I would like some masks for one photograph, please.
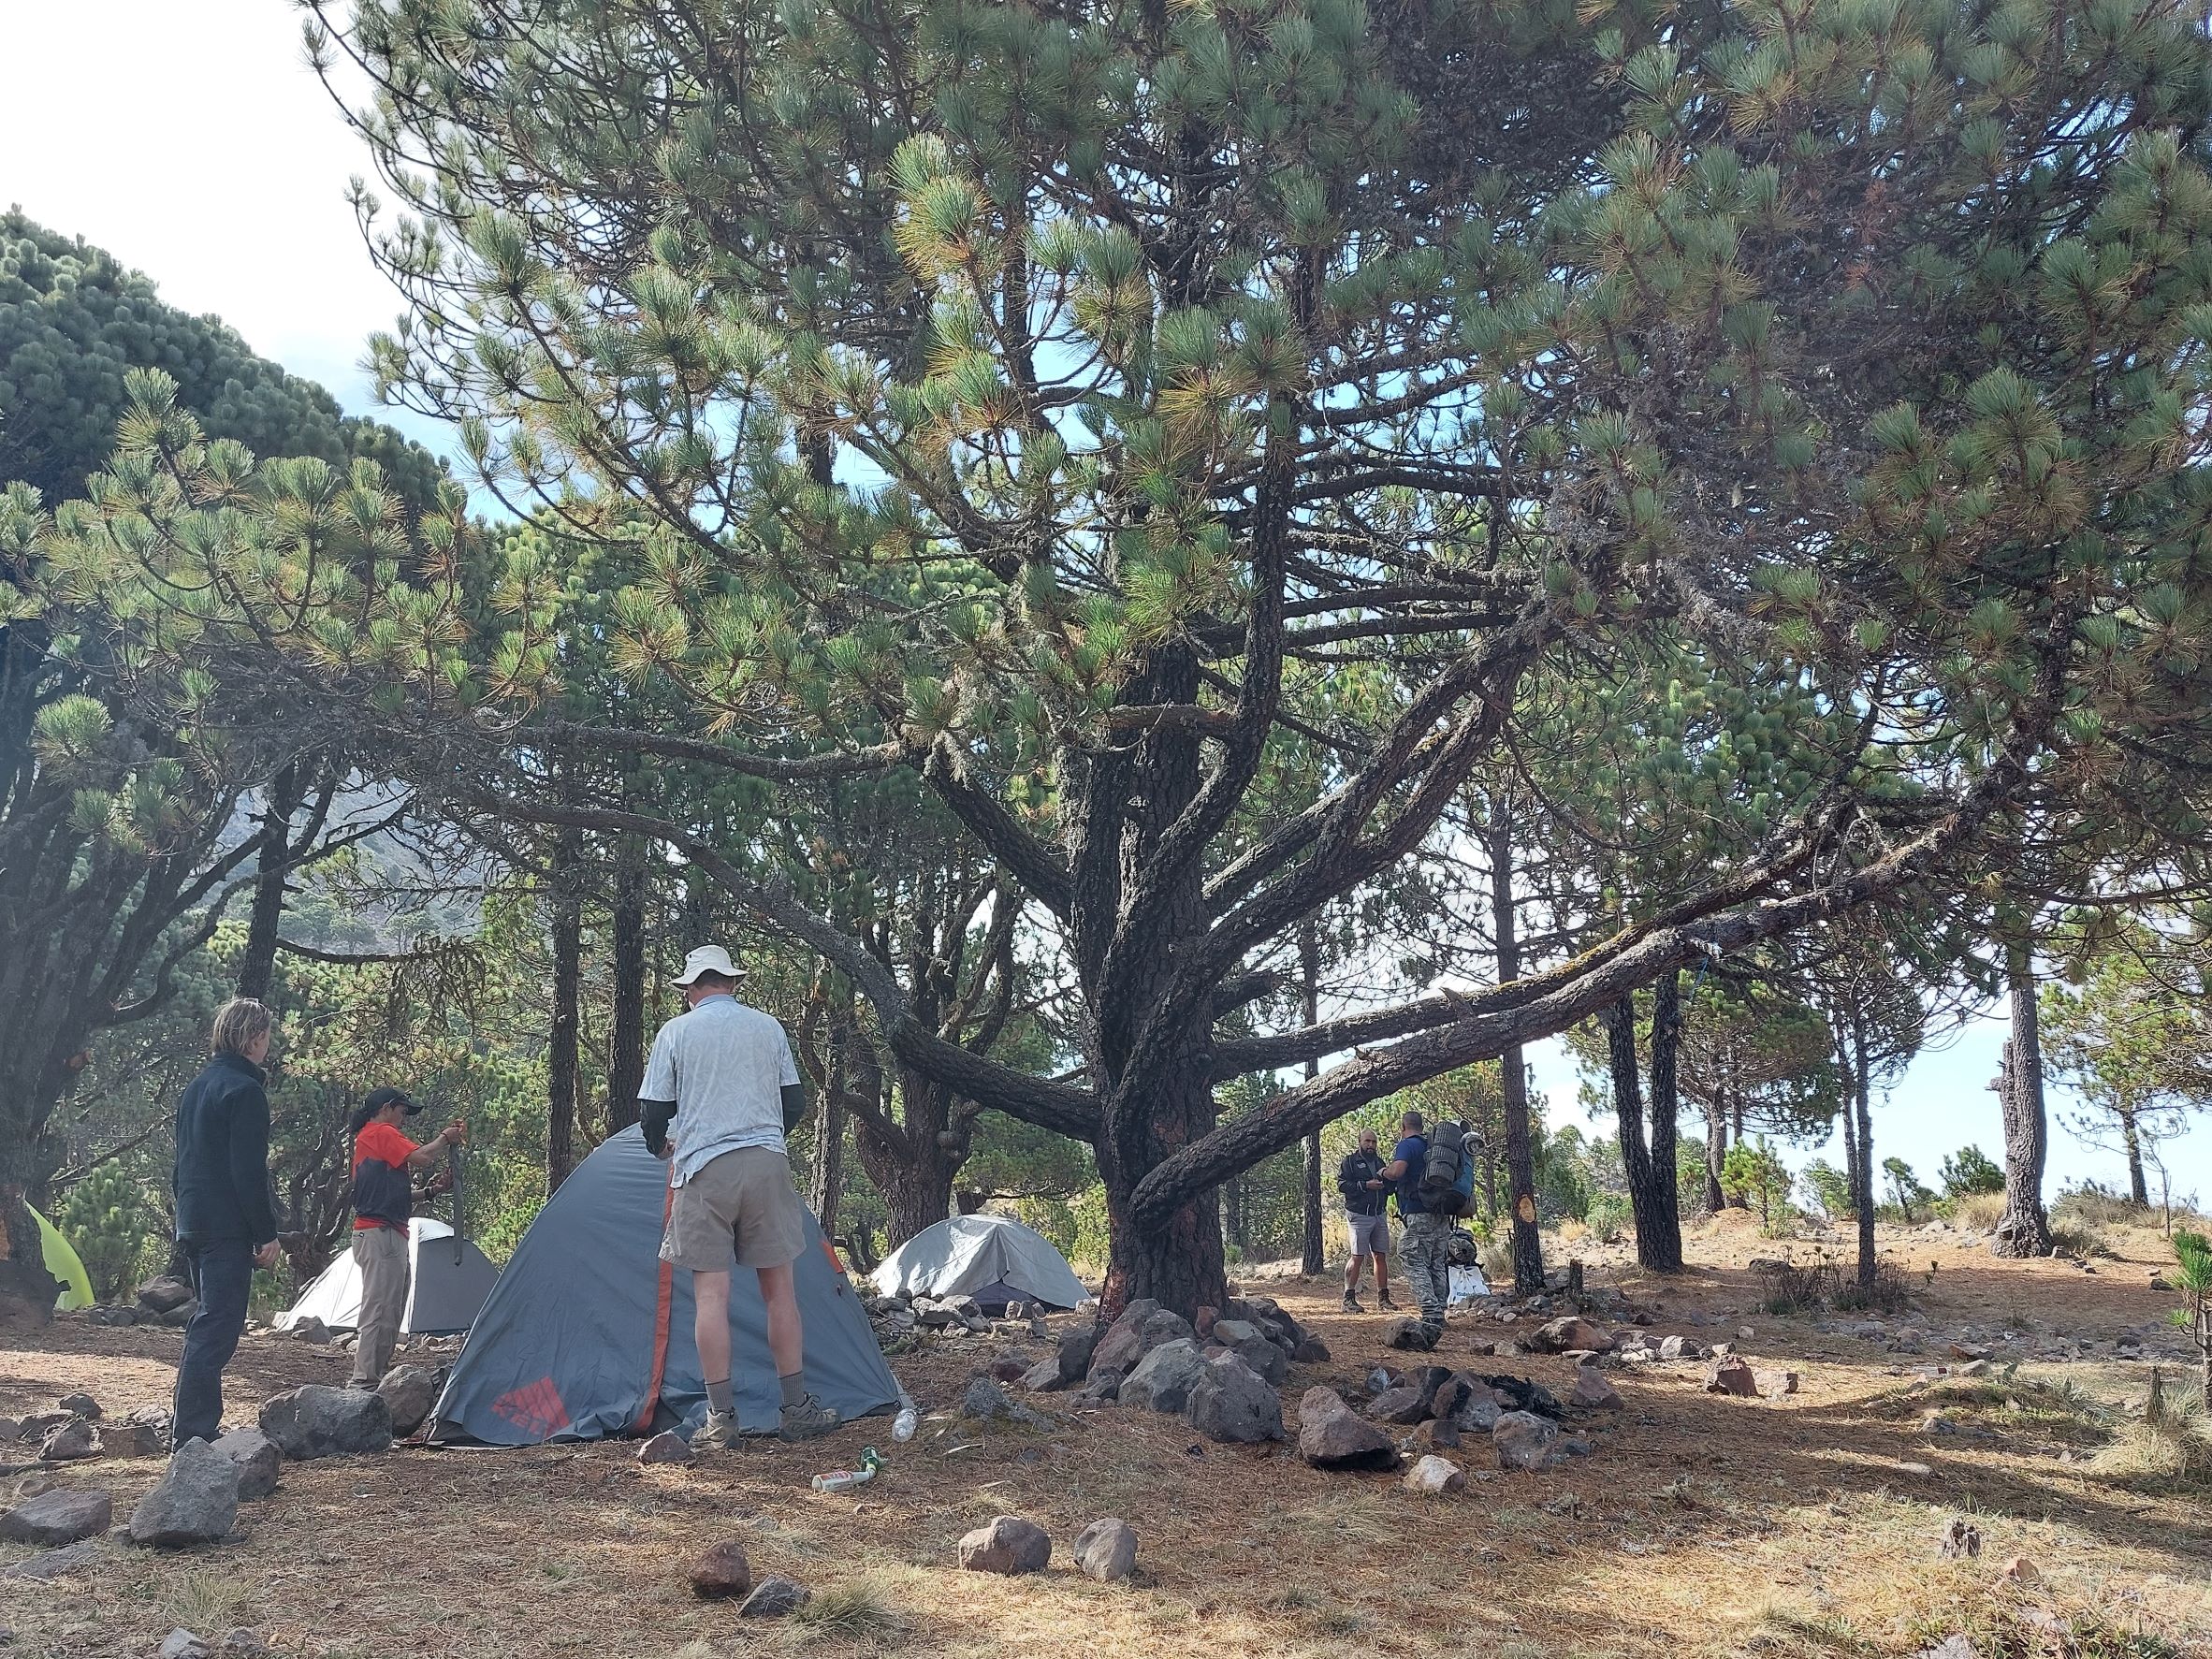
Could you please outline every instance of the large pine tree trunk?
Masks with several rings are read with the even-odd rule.
[[[953,1213],[953,1169],[936,1155],[898,1162],[880,1175],[870,1174],[889,1213],[886,1250],[892,1250]]]
[[[1682,1025],[1679,972],[1669,970],[1655,982],[1651,1065],[1650,1142],[1645,1177],[1646,1196],[1638,1201],[1632,1185],[1637,1229],[1639,1263],[1651,1271],[1672,1273],[1683,1267],[1679,1186],[1676,1175],[1679,1103],[1678,1061]]]
[[[1304,1141],[1302,1201],[1303,1220],[1302,1272],[1310,1275],[1322,1273],[1325,1264],[1321,1138],[1317,1129]],[[1318,938],[1315,924],[1310,917],[1301,929],[1300,939],[1303,1021],[1309,1027],[1317,1024]],[[1309,1080],[1317,1075],[1317,1061],[1308,1060],[1304,1071]]]
[[[1850,1077],[1852,1107],[1855,1119],[1859,1178],[1863,1185],[1855,1190],[1854,1201],[1856,1213],[1856,1280],[1860,1285],[1872,1286],[1876,1276],[1875,1218],[1870,1074],[1867,1034],[1863,1015],[1854,1019]]]
[[[611,916],[612,1011],[609,1049],[606,1131],[609,1135],[639,1120],[638,1098],[646,1061],[645,1004],[647,989],[646,931],[647,847],[641,837],[624,836],[617,850],[616,888]]]
[[[269,997],[284,905],[291,853],[291,820],[304,797],[298,763],[286,763],[272,781],[265,807],[256,856],[256,873],[247,937],[236,977],[235,995],[264,1001]]]
[[[0,1144],[0,1335],[36,1332],[50,1323],[61,1285],[45,1268],[42,1235],[28,1207],[27,1193],[33,1181],[33,1149],[29,1143]]]
[[[952,1123],[953,1099],[947,1087],[904,1069],[899,1074],[900,1120],[893,1125],[886,1116],[855,1110],[851,1116],[854,1145],[862,1165],[888,1210],[887,1249],[894,1249],[953,1212],[953,1181],[968,1152],[967,1136]],[[881,1099],[881,1085],[878,1079],[855,1076],[854,1093]]]
[[[1855,1117],[1853,1102],[1847,1090],[1839,1114],[1845,1162],[1844,1173],[1846,1187],[1855,1210],[1859,1189],[1859,1159]]]
[[[579,1083],[581,900],[574,874],[582,851],[574,836],[562,836],[556,844],[551,932],[553,1003],[548,1043],[548,1121],[546,1162],[547,1193],[555,1192],[573,1169]]]
[[[1511,1206],[1511,1247],[1516,1294],[1525,1297],[1542,1293],[1545,1284],[1523,1050],[1516,1046],[1506,1049],[1500,1057],[1506,1159]],[[1492,797],[1488,849],[1492,880],[1492,902],[1497,982],[1502,985],[1517,981],[1521,968],[1513,887],[1513,819],[1509,800],[1502,793]]]
[[[2147,1207],[2149,1203],[2138,1115],[2133,1106],[2125,1106],[2117,1110],[2129,1171],[2132,1201],[2137,1205]]]
[[[1139,1218],[1133,1200],[1142,1178],[1163,1160],[1215,1128],[1212,1009],[1171,996],[1181,953],[1199,948],[1211,924],[1201,860],[1184,856],[1165,874],[1155,864],[1165,839],[1197,801],[1203,774],[1199,738],[1187,728],[1166,727],[1147,737],[1128,765],[1106,764],[1091,784],[1112,807],[1112,839],[1084,853],[1075,919],[1078,968],[1094,1024],[1086,1035],[1086,1062],[1105,1106],[1096,1149],[1112,1241],[1101,1309],[1111,1318],[1132,1299],[1151,1298],[1186,1317],[1227,1299],[1227,1273],[1215,1187],[1203,1187]],[[1134,694],[1173,705],[1193,702],[1201,691],[1199,662],[1186,647],[1164,648]],[[1146,911],[1141,945],[1133,938],[1128,907],[1142,900]],[[1111,852],[1119,868],[1110,879],[1097,859]]]
[[[1716,1101],[1706,1108],[1707,1137],[1705,1161],[1705,1201],[1708,1212],[1717,1216],[1726,1205],[1727,1201],[1720,1182],[1728,1143],[1727,1118],[1724,1109]]]
[[[825,1233],[834,1231],[844,1179],[843,1161],[846,1113],[840,1089],[833,1087],[824,1090],[815,1104],[809,1163],[809,1201]]]
[[[2001,1071],[2000,1093],[2005,1137],[2005,1213],[1992,1235],[1991,1249],[1995,1255],[2023,1258],[2048,1255],[2051,1231],[2042,1195],[2047,1140],[2036,991],[2031,951],[2022,942],[2009,948],[2008,965],[2012,1029]]]

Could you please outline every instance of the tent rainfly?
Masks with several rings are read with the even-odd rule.
[[[922,1230],[877,1267],[872,1280],[879,1294],[889,1296],[971,1297],[985,1313],[998,1314],[1013,1302],[1035,1302],[1055,1309],[1070,1309],[1086,1297],[1085,1289],[1062,1254],[1041,1234],[1012,1218],[984,1214],[952,1216]]]
[[[528,1230],[479,1315],[433,1414],[432,1440],[508,1446],[591,1439],[705,1422],[705,1387],[694,1344],[691,1277],[658,1259],[669,1198],[666,1164],[648,1152],[636,1125],[609,1137],[567,1177]],[[895,1409],[903,1396],[832,1247],[809,1215],[810,1246],[795,1263],[795,1282],[804,1325],[806,1386],[847,1419]],[[741,1425],[772,1430],[781,1403],[755,1273],[741,1270],[730,1275],[735,1401]]]
[[[410,1222],[411,1291],[401,1329],[407,1334],[444,1334],[466,1331],[478,1315],[500,1273],[473,1243],[456,1238],[451,1225],[430,1217],[415,1217]],[[290,1309],[274,1316],[272,1325],[285,1331],[312,1317],[332,1331],[358,1329],[362,1291],[360,1273],[349,1247],[310,1284]]]
[[[87,1273],[78,1254],[66,1237],[43,1215],[34,1208],[29,1211],[40,1233],[43,1263],[49,1273],[61,1286],[55,1304],[57,1310],[80,1309],[93,1305],[95,1299]]]

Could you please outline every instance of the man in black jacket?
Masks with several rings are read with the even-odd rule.
[[[1385,1165],[1378,1153],[1376,1134],[1370,1128],[1360,1131],[1358,1149],[1342,1160],[1337,1185],[1345,1201],[1351,1232],[1351,1250],[1343,1299],[1345,1312],[1364,1312],[1356,1296],[1363,1260],[1372,1255],[1380,1307],[1395,1311],[1388,1290],[1389,1228],[1386,1209],[1390,1187],[1380,1176]]]
[[[173,1403],[173,1444],[217,1438],[221,1431],[223,1371],[235,1351],[246,1317],[254,1268],[273,1268],[278,1259],[277,1228],[268,1170],[269,1118],[262,1065],[270,1045],[274,1021],[269,1010],[253,998],[233,998],[219,1011],[212,1029],[211,1062],[182,1095],[177,1112],[174,1185],[177,1240],[189,1264],[199,1306],[185,1332]]]

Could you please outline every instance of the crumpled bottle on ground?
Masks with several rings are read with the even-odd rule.
[[[848,1491],[873,1478],[877,1472],[884,1466],[883,1461],[873,1447],[864,1448],[857,1469],[835,1470],[814,1477],[810,1483],[813,1490],[823,1492],[837,1492]]]

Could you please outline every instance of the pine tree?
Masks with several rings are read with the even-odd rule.
[[[622,546],[644,565],[612,598],[623,670],[687,711],[663,728],[587,719],[562,739],[612,754],[668,751],[771,783],[905,769],[1033,906],[1070,1001],[1068,1066],[1036,1072],[952,1044],[915,1013],[915,985],[832,917],[669,816],[507,791],[499,710],[542,696],[558,662],[559,594],[543,566],[507,570],[496,626],[473,626],[435,546],[412,564],[356,529],[359,558],[307,561],[292,502],[305,493],[367,513],[373,484],[249,467],[217,444],[199,507],[171,499],[194,442],[155,407],[55,557],[78,575],[223,568],[261,627],[202,627],[226,651],[273,650],[422,737],[414,764],[465,774],[512,819],[658,836],[853,982],[889,1052],[963,1097],[1093,1143],[1113,1232],[1110,1291],[1192,1306],[1222,1291],[1215,1186],[1365,1101],[1565,1027],[1660,977],[1971,869],[1990,840],[2139,845],[2190,830],[2188,763],[2205,743],[2199,400],[2210,310],[2202,38],[2170,7],[2132,0],[2051,27],[2034,7],[1482,8],[1294,0],[1054,14],[943,0],[829,10],[731,0],[611,0],[513,12],[455,0],[367,0],[316,37],[363,63],[379,93],[363,124],[408,214],[378,245],[415,307],[374,357],[391,393],[453,416],[496,487],[541,495],[574,537]],[[1679,641],[1739,664],[1754,699],[1711,753],[1734,832],[1678,890],[1623,895],[1608,938],[1492,987],[1448,988],[1251,1038],[1216,1030],[1221,997],[1327,905],[1367,902],[1414,860],[1448,858],[1453,804],[1513,780],[1521,697],[1554,674],[1642,676]],[[1331,752],[1311,793],[1247,808],[1286,730]],[[1224,1125],[1215,1083],[1350,1053]]]

